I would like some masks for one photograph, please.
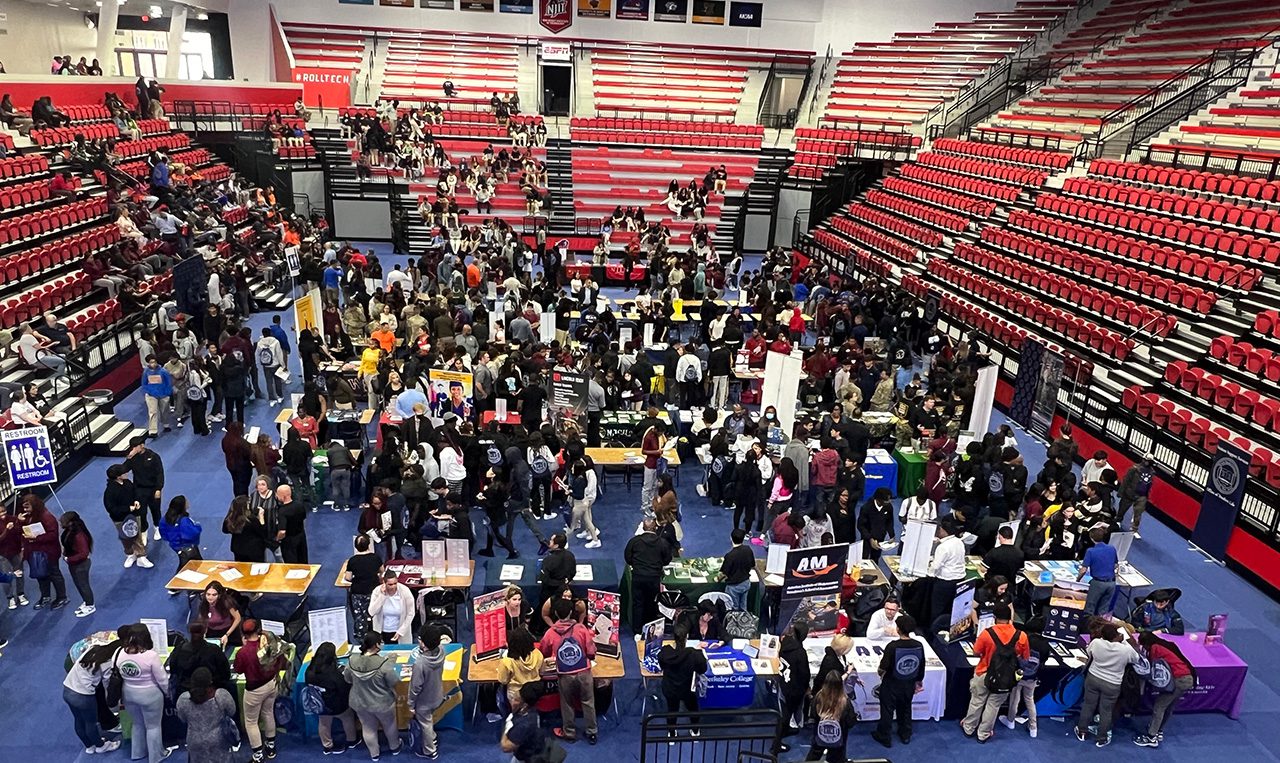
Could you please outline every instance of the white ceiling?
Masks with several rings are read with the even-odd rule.
[[[139,16],[148,14],[152,6],[160,6],[164,17],[168,18],[176,7],[182,5],[196,12],[205,11],[226,12],[226,0],[186,0],[180,3],[173,0],[127,0],[119,6],[121,15]],[[101,3],[96,0],[25,0],[34,5],[42,5],[87,13],[96,13]],[[102,0],[102,2],[118,2],[118,0]]]

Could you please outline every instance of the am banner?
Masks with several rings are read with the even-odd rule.
[[[1191,542],[1205,553],[1219,561],[1225,561],[1227,546],[1243,502],[1251,460],[1250,453],[1223,439],[1219,444],[1215,457],[1210,467],[1206,486],[1202,494],[1201,506],[1191,537]]]
[[[778,623],[783,628],[795,622],[804,622],[808,625],[810,634],[816,636],[833,634],[836,629],[840,604],[841,584],[849,548],[848,543],[829,546],[789,550],[787,557]]]

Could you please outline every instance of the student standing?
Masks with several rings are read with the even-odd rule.
[[[112,668],[123,677],[123,703],[133,721],[131,755],[132,760],[146,759],[150,763],[158,763],[169,755],[162,740],[162,719],[166,694],[169,684],[169,677],[162,658],[156,653],[149,630],[143,625],[131,625],[123,640],[123,648],[112,661]]]
[[[962,529],[954,517],[948,516],[940,522],[935,532],[939,541],[933,552],[928,571],[932,586],[930,597],[929,615],[924,626],[933,631],[950,626],[948,621],[958,585],[966,576],[966,548],[959,535]]]
[[[688,630],[687,625],[679,624],[674,629],[674,643],[662,646],[657,658],[662,671],[661,689],[667,704],[667,713],[679,713],[682,705],[691,714],[689,720],[695,737],[699,735],[697,727],[699,723],[696,679],[707,672],[708,662],[702,650],[687,646]],[[668,734],[674,736],[674,730]]]
[[[84,603],[74,612],[78,618],[93,614],[96,610],[94,603],[94,595],[90,581],[91,556],[93,549],[93,537],[76,511],[67,511],[61,516],[59,521],[62,531],[60,539],[64,556],[73,582]]]
[[[719,574],[726,586],[726,593],[730,598],[733,610],[748,610],[748,596],[751,586],[750,575],[755,569],[755,557],[753,551],[745,546],[746,531],[741,528],[735,528],[731,533],[732,548],[724,556]]]
[[[843,677],[836,671],[829,671],[821,680],[821,688],[814,696],[811,714],[816,724],[813,740],[806,761],[819,761],[825,753],[827,763],[845,763],[848,733],[857,721],[857,713],[845,691]]]
[[[407,699],[407,703],[419,728],[422,741],[422,749],[414,752],[419,756],[428,759],[437,759],[439,755],[434,724],[434,711],[444,700],[442,677],[445,653],[442,647],[442,633],[440,627],[435,625],[426,625],[419,631],[418,642]]]
[[[234,660],[234,671],[246,677],[243,704],[243,722],[252,752],[251,763],[257,763],[276,757],[276,729],[274,706],[278,694],[277,675],[286,665],[282,642],[273,634],[263,632],[255,619],[247,619],[241,627],[244,642]]]
[[[360,744],[362,739],[357,735],[356,719],[349,704],[350,686],[344,677],[342,668],[337,664],[336,647],[332,642],[323,642],[317,649],[306,669],[305,683],[321,692],[323,706],[318,718],[318,730],[324,754],[339,754]],[[335,749],[332,737],[332,725],[334,718],[340,722],[346,743],[344,748]]]
[[[177,567],[179,571],[189,561],[202,559],[199,546],[202,530],[201,526],[190,517],[188,501],[184,495],[177,495],[172,499],[160,526],[161,536],[167,542],[177,555]]]
[[[909,743],[912,736],[912,700],[914,695],[922,691],[925,668],[925,653],[921,643],[911,637],[917,625],[911,615],[903,614],[895,618],[898,638],[886,644],[878,670],[880,677],[880,717],[875,731],[870,736],[888,749],[892,746],[891,733],[893,722],[896,717],[899,740],[904,744]]]
[[[1096,526],[1089,533],[1094,544],[1085,552],[1077,580],[1083,579],[1087,574],[1091,578],[1086,598],[1084,613],[1088,615],[1097,615],[1111,612],[1116,586],[1116,574],[1118,563],[1118,554],[1116,549],[1108,543],[1108,530]]]
[[[277,539],[280,545],[280,551],[283,562],[293,564],[308,564],[309,557],[305,527],[307,508],[302,502],[294,500],[293,488],[288,484],[277,487],[276,491],[277,505]]]
[[[84,746],[85,754],[105,753],[117,749],[121,744],[119,739],[108,740],[103,736],[98,717],[96,695],[102,683],[104,665],[110,664],[120,645],[118,641],[88,648],[77,662],[73,662],[63,682],[63,699],[72,713],[76,735]]]
[[[1026,660],[1030,654],[1028,638],[1012,624],[1012,613],[1008,604],[999,604],[994,608],[995,624],[982,632],[975,641],[974,652],[980,659],[969,685],[971,695],[967,714],[961,722],[962,729],[966,736],[975,737],[981,743],[988,741],[992,735],[995,722],[1008,694],[1016,686],[1019,660]]]
[[[804,622],[796,622],[791,627],[791,632],[782,636],[780,648],[780,674],[782,681],[781,691],[783,702],[783,706],[773,746],[774,756],[791,748],[782,741],[784,737],[792,735],[798,727],[796,723],[796,718],[810,689],[811,677],[807,653],[804,647],[804,641],[808,634],[808,625]]]
[[[1096,738],[1096,747],[1103,747],[1111,743],[1114,710],[1121,691],[1125,670],[1130,665],[1137,664],[1141,658],[1138,653],[1125,639],[1124,634],[1116,624],[1107,622],[1102,628],[1098,637],[1091,640],[1087,648],[1088,665],[1081,704],[1081,712],[1074,730],[1078,741],[1085,741],[1096,712],[1098,719]]]
[[[34,609],[50,608],[59,609],[67,604],[65,580],[60,570],[61,546],[58,529],[58,520],[47,508],[42,500],[33,494],[23,497],[18,517],[19,530],[31,525],[39,525],[43,531],[38,535],[29,538],[23,531],[22,542],[22,553],[30,574],[37,582],[41,596],[34,606]]]
[[[1001,718],[1001,723],[1010,730],[1015,729],[1020,704],[1026,704],[1029,734],[1032,739],[1038,736],[1038,718],[1036,705],[1035,692],[1038,685],[1038,671],[1045,663],[1050,653],[1049,643],[1042,635],[1044,621],[1042,617],[1035,617],[1023,626],[1028,638],[1030,657],[1021,663],[1022,674],[1017,686],[1010,693],[1009,703],[1006,717]]]
[[[660,588],[663,570],[673,557],[673,550],[656,532],[657,522],[652,517],[642,520],[642,532],[629,540],[624,550],[624,561],[632,569],[632,600],[631,627],[637,634],[651,620],[656,608],[656,601]]]
[[[145,365],[142,375],[141,384],[148,414],[148,435],[153,438],[158,436],[160,425],[168,433],[171,429],[169,408],[174,389],[173,380],[168,370],[160,365],[156,356],[153,354],[146,357]]]
[[[576,739],[575,703],[581,705],[586,727],[586,737],[592,745],[596,745],[598,732],[591,661],[596,657],[596,645],[591,631],[574,619],[574,608],[572,602],[558,598],[551,606],[556,622],[539,643],[543,656],[555,658],[558,677],[562,722],[562,726],[554,733],[568,742]]]
[[[186,744],[189,763],[230,763],[233,759],[230,747],[234,740],[229,739],[226,729],[228,719],[234,719],[236,712],[235,701],[226,689],[215,686],[210,670],[202,667],[195,670],[191,678],[189,689],[178,697],[175,706],[175,714],[187,725]]]
[[[1182,652],[1176,643],[1162,638],[1154,632],[1148,631],[1138,636],[1140,645],[1147,650],[1147,656],[1152,662],[1163,660],[1168,664],[1173,681],[1172,686],[1158,692],[1155,697],[1151,720],[1146,733],[1137,735],[1133,741],[1139,746],[1156,748],[1163,740],[1165,727],[1172,713],[1173,706],[1186,692],[1195,687],[1198,681],[1197,673],[1191,662]]]
[[[129,454],[123,465],[132,475],[135,491],[136,500],[150,515],[154,529],[153,540],[159,540],[160,536],[158,527],[161,517],[161,499],[165,481],[164,465],[159,455],[145,446],[145,437],[136,437],[131,440]],[[146,515],[142,514],[142,531],[147,528]]]
[[[372,620],[369,609],[370,600],[374,589],[378,587],[383,569],[383,561],[372,549],[371,541],[367,535],[357,535],[354,541],[354,554],[348,558],[344,578],[350,585],[348,592],[348,607],[351,613],[353,622],[352,640],[356,643],[362,642],[365,633],[369,630]]]
[[[399,681],[399,671],[394,658],[379,654],[384,639],[375,631],[369,631],[362,642],[359,653],[351,656],[344,671],[344,676],[351,685],[350,704],[360,721],[362,728],[362,735],[373,761],[379,760],[381,749],[378,737],[379,727],[385,733],[391,754],[398,755],[402,748],[396,719],[397,685]]]

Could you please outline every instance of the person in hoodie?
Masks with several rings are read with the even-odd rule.
[[[521,448],[515,446],[511,446],[506,449],[504,456],[508,465],[508,487],[506,537],[511,540],[516,518],[520,517],[539,543],[539,556],[545,554],[549,548],[546,537],[536,522],[530,503],[532,488],[532,475],[530,467]]]
[[[539,647],[544,656],[556,659],[562,720],[562,726],[554,731],[557,737],[570,742],[576,740],[575,703],[581,705],[586,727],[586,737],[592,745],[596,745],[598,730],[594,696],[594,684],[591,661],[596,657],[596,647],[592,632],[574,618],[574,608],[572,602],[560,599],[553,602],[552,609],[556,622],[542,638]]]
[[[407,703],[419,728],[422,741],[422,749],[414,752],[420,757],[428,759],[437,759],[439,755],[433,717],[435,709],[444,701],[442,679],[445,651],[442,647],[443,635],[440,625],[428,624],[419,631],[417,647],[407,699]]]
[[[166,512],[159,525],[160,536],[167,542],[177,555],[178,571],[189,561],[202,559],[199,546],[203,528],[190,517],[188,501],[184,495],[177,495],[172,498]]]
[[[773,755],[788,751],[791,747],[783,742],[784,738],[793,734],[799,728],[794,725],[796,716],[800,711],[809,692],[811,681],[811,673],[807,654],[804,645],[809,629],[807,623],[797,622],[791,626],[790,631],[782,637],[779,654],[782,683],[781,690],[783,701],[783,709],[776,732],[773,748]]]
[[[318,718],[318,730],[324,754],[339,754],[360,744],[361,739],[356,734],[356,719],[349,703],[351,687],[344,677],[342,668],[338,665],[335,645],[331,642],[323,642],[317,649],[306,669],[305,684],[315,687],[321,692],[324,707]],[[335,749],[332,737],[332,723],[335,718],[340,722],[346,743],[345,748]]]
[[[658,662],[662,670],[661,688],[669,713],[678,713],[682,704],[685,710],[693,714],[690,718],[691,724],[695,726],[699,725],[697,692],[694,687],[694,677],[706,673],[709,664],[703,650],[687,646],[688,634],[688,626],[682,623],[674,628],[674,643],[664,645],[658,655]],[[695,729],[694,736],[699,733]]]
[[[1137,462],[1126,471],[1119,485],[1119,507],[1116,522],[1122,526],[1128,512],[1132,507],[1133,517],[1131,526],[1135,539],[1140,539],[1140,524],[1148,503],[1148,498],[1154,479],[1153,465],[1154,455],[1148,452]]]
[[[386,736],[391,754],[398,755],[402,748],[396,719],[397,685],[399,681],[399,672],[395,658],[379,653],[384,640],[378,632],[372,630],[365,635],[358,654],[351,655],[343,672],[344,677],[351,686],[349,701],[362,726],[362,736],[373,761],[379,760],[381,750],[377,732],[381,727]]]
[[[537,643],[528,628],[523,625],[509,630],[507,634],[507,653],[501,658],[498,668],[498,681],[505,689],[507,703],[513,706],[522,686],[528,683],[538,685],[544,660],[543,654],[538,648]]]
[[[631,627],[638,633],[645,624],[653,619],[664,567],[671,562],[674,552],[664,539],[658,536],[656,519],[646,517],[642,523],[642,532],[630,539],[624,550],[624,560],[631,569],[632,594],[631,599],[632,606]]]
[[[168,371],[160,365],[156,356],[152,354],[147,356],[141,380],[141,384],[148,414],[148,435],[153,438],[158,436],[161,424],[166,432],[171,430],[169,409],[174,387],[172,377]]]
[[[814,493],[812,504],[825,506],[829,504],[835,496],[840,460],[839,454],[830,438],[823,436],[820,442],[820,449],[812,455],[810,461],[812,469],[812,486]]]

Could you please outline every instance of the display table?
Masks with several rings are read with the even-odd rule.
[[[854,637],[854,647],[847,656],[849,665],[855,668],[862,683],[855,692],[854,703],[862,721],[878,720],[880,716],[879,700],[874,689],[880,685],[878,670],[886,642],[873,640],[863,637]],[[928,643],[921,641],[925,654],[925,676],[923,682],[924,690],[914,695],[912,702],[912,718],[916,720],[937,719],[942,718],[946,707],[947,673],[945,666]],[[811,674],[816,676],[827,646],[831,643],[831,638],[809,638],[803,643],[809,658]]]
[[[496,419],[496,413],[494,410],[487,410],[483,412],[481,420],[482,424],[487,426],[491,421],[497,420],[500,425],[507,425],[518,426],[522,424],[522,419],[519,413],[508,410],[503,419]]]
[[[1068,714],[1079,704],[1083,689],[1083,663],[1074,658],[1065,659],[1052,652],[1047,661],[1040,666],[1038,674],[1039,682],[1035,692],[1037,713],[1042,717],[1061,717]],[[966,644],[971,650],[973,638],[949,643],[934,639],[930,642],[947,671],[945,719],[958,719],[966,714],[970,697],[970,683],[979,658],[971,657],[965,651]],[[1076,648],[1077,656],[1083,656],[1083,650]]]
[[[897,495],[901,497],[914,496],[925,479],[925,468],[928,460],[926,454],[922,452],[898,449],[892,454],[898,468]]]
[[[1023,572],[1030,584],[1037,588],[1051,589],[1059,582],[1076,582],[1082,564],[1080,561],[1064,560],[1035,560],[1026,562]],[[1121,562],[1117,568],[1116,582],[1118,587],[1131,589],[1153,586],[1150,579],[1127,562]],[[1046,582],[1041,579],[1041,573],[1048,571],[1053,579]],[[1090,578],[1087,574],[1081,582],[1089,582]]]
[[[602,442],[616,442],[621,443],[629,448],[634,448],[638,450],[644,432],[637,432],[636,428],[640,422],[647,418],[647,414],[642,411],[620,410],[618,411],[603,411],[600,426],[600,436]],[[659,412],[658,418],[666,424],[669,437],[673,434],[669,413],[664,409]]]
[[[754,660],[731,643],[722,644],[714,648],[708,648],[701,642],[690,641],[687,645],[703,649],[709,660],[728,660],[735,669],[732,674],[715,675],[709,666],[707,673],[706,692],[699,700],[700,709],[735,709],[751,707],[755,704],[756,678],[772,678],[778,676],[780,665],[778,658],[770,658],[762,661]],[[649,692],[649,680],[654,679],[661,680],[662,670],[650,671],[644,667],[645,655],[645,642],[635,642],[638,661],[641,667],[642,690],[643,694],[641,716],[645,714]],[[749,645],[758,648],[759,640],[752,640]],[[664,640],[664,646],[675,642]]]
[[[584,279],[590,275],[599,285],[608,286],[639,285],[647,282],[647,265],[640,263],[633,263],[629,280],[626,276],[623,265],[620,261],[616,262],[609,261],[603,266],[594,265],[589,262],[564,264],[564,268],[566,280],[570,280],[576,276]]]
[[[321,565],[273,563],[256,563],[210,560],[197,560],[189,562],[164,585],[167,590],[201,591],[211,582],[216,580],[226,586],[242,593],[253,594],[286,594],[303,596],[318,573]],[[192,576],[196,575],[203,576],[202,580],[184,579],[182,575]],[[252,574],[255,567],[259,568],[262,574]]]
[[[1172,708],[1174,713],[1186,713],[1221,712],[1233,719],[1238,719],[1242,710],[1244,688],[1248,670],[1248,664],[1224,644],[1204,644],[1204,633],[1193,633],[1181,636],[1161,635],[1166,639],[1175,643],[1195,668],[1198,678],[1197,686],[1185,693]],[[1144,700],[1144,707],[1150,709],[1154,691],[1150,690]]]
[[[722,564],[723,557],[685,558],[675,560],[665,570],[661,583],[664,590],[677,590],[683,592],[693,607],[703,594],[714,591],[725,591],[725,583],[716,581],[716,576]],[[637,631],[643,624],[630,624],[631,608],[631,569],[628,564],[623,571],[620,588],[622,623],[631,625]],[[758,615],[761,610],[762,585],[758,571],[753,571],[750,576],[751,586],[748,593],[748,610]]]
[[[525,594],[526,601],[535,602],[540,585],[538,581],[539,560],[521,557],[517,559],[491,559],[485,562],[483,589],[485,593],[501,590],[512,584],[518,585]],[[617,592],[621,584],[616,562],[611,559],[593,559],[578,561],[578,574],[572,584],[575,595],[583,596],[588,588],[613,592]],[[519,568],[519,577],[513,579],[510,573]],[[590,579],[586,578],[584,568],[589,568]]]
[[[899,569],[901,557],[896,555],[883,555],[880,560],[887,572],[888,579],[895,584],[906,584],[916,582],[919,578],[900,574]],[[981,556],[966,556],[965,581],[983,579]]]
[[[604,488],[604,472],[609,471],[621,471],[626,486],[629,492],[632,486],[632,476],[636,471],[643,473],[645,459],[638,446],[634,448],[586,448],[585,453],[595,465],[599,487]],[[678,484],[678,470],[680,459],[675,447],[676,439],[672,438],[668,440],[668,448],[663,454]]]
[[[444,700],[433,714],[436,729],[462,730],[462,694],[461,676],[465,650],[461,644],[450,643],[443,646],[445,653],[442,678]],[[407,729],[414,715],[407,702],[407,697],[417,650],[415,645],[390,644],[382,646],[381,653],[395,660],[400,673],[400,680],[396,686],[397,700],[397,725],[400,730]],[[305,676],[314,652],[307,654],[297,674],[294,696],[295,716],[303,718],[303,738],[309,738],[317,732],[318,717],[305,713],[301,703],[302,687],[305,683]],[[339,665],[345,665],[347,660],[346,644],[339,647]]]
[[[625,668],[621,654],[617,658],[599,655],[591,665],[597,714],[604,717],[612,707],[615,716],[619,714],[615,701],[613,682],[625,679]],[[498,684],[498,670],[501,658],[496,656],[479,662],[475,660],[474,649],[468,649],[466,680],[476,684]],[[536,706],[539,712],[557,712],[559,708],[558,678],[554,671],[554,662],[548,660],[543,663],[544,671],[540,677],[543,695]],[[473,710],[473,721],[479,712],[479,691]]]
[[[420,562],[416,560],[393,559],[386,562],[386,568],[397,573],[399,582],[412,589],[432,587],[469,591],[474,577],[475,560],[468,561],[470,570],[467,575],[449,575],[433,580],[422,577]],[[347,562],[345,560],[340,568],[334,586],[342,588],[349,588],[351,583],[345,580]]]
[[[864,464],[865,482],[864,494],[859,502],[870,499],[877,488],[886,488],[892,493],[896,495],[898,486],[898,464],[888,451],[876,448],[868,451]]]

